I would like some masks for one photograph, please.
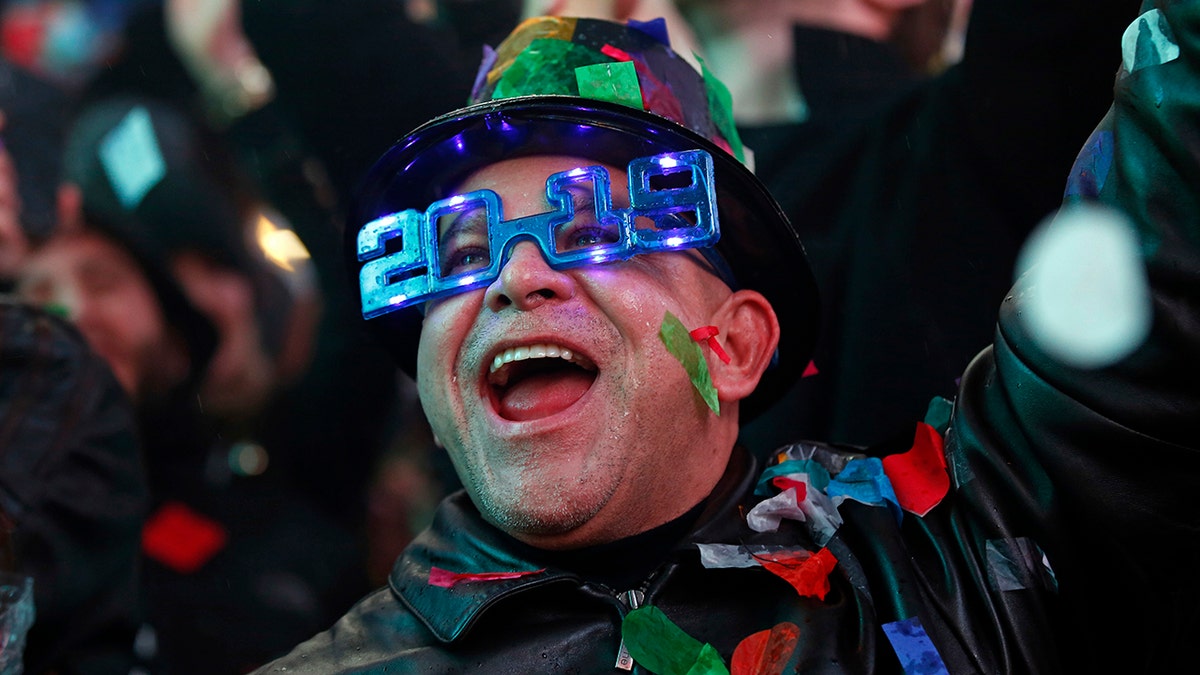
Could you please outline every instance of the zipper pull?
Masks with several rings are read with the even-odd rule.
[[[644,599],[644,592],[636,590],[630,590],[617,595],[617,599],[629,610],[637,609],[642,603]],[[625,671],[632,671],[635,662],[629,653],[622,637],[619,647],[615,668]]]

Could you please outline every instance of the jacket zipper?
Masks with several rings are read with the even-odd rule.
[[[626,610],[623,615],[641,606],[644,600],[644,593],[639,590],[630,590],[617,594],[616,596]],[[619,646],[615,668],[624,671],[632,671],[635,664],[633,659],[626,647],[623,637],[622,636]]]

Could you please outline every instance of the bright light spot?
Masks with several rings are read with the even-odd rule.
[[[684,244],[685,242],[684,238],[680,237],[670,237],[664,242],[667,246],[672,248],[676,248]]]
[[[586,169],[582,168],[577,168],[570,170],[567,174],[567,176],[573,178],[581,176],[586,173]]]
[[[456,207],[466,202],[466,198],[462,195],[456,195],[448,199],[448,205],[451,207]]]
[[[260,445],[248,442],[240,442],[234,444],[229,451],[228,460],[231,470],[242,476],[254,476],[261,475],[268,468],[269,458],[265,449]]]
[[[676,158],[669,156],[659,158],[658,162],[661,167],[665,169],[670,169],[675,168],[680,165]]]
[[[395,306],[403,304],[409,297],[407,294],[400,294],[389,299],[387,304],[390,305]]]
[[[284,270],[291,272],[296,271],[292,262],[310,259],[310,254],[299,238],[292,230],[279,227],[264,214],[259,213],[255,235],[257,243],[267,260]]]
[[[1021,255],[1018,270],[1026,270],[1017,283],[1022,319],[1039,346],[1050,355],[1066,364],[1081,368],[1100,368],[1117,362],[1139,348],[1149,333],[1152,321],[1151,299],[1137,235],[1131,223],[1119,212],[1093,205],[1078,205],[1065,208],[1031,235]]]

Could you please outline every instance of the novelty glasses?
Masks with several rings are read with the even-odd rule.
[[[609,172],[602,166],[583,167],[553,174],[546,180],[546,197],[551,211],[511,220],[504,220],[502,199],[492,190],[479,190],[435,201],[423,212],[411,209],[385,215],[365,224],[358,232],[356,246],[358,260],[363,263],[359,277],[363,315],[368,319],[420,303],[486,286],[496,279],[516,243],[525,240],[536,243],[550,267],[557,270],[628,259],[635,255],[712,246],[720,239],[711,155],[701,149],[636,158],[627,166],[629,208],[613,207]]]

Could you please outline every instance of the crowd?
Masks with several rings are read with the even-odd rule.
[[[1173,672],[1187,662],[1200,591],[1191,572],[1200,561],[1195,383],[1200,153],[1196,149],[1200,6],[1195,0],[662,0],[356,0],[3,0],[0,13],[0,673],[521,672],[781,673],[786,672]]]

